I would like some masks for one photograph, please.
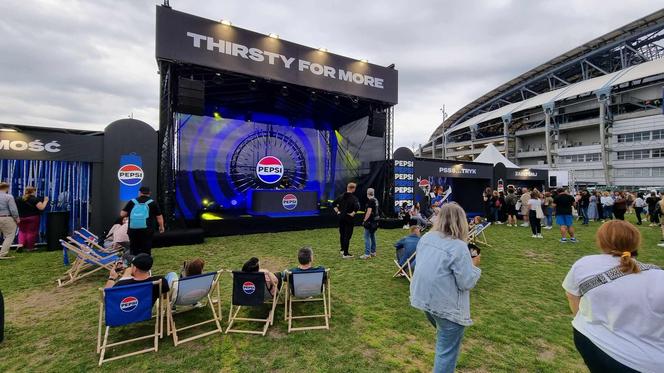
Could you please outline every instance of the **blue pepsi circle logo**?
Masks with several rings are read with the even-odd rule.
[[[284,168],[282,162],[277,158],[273,156],[266,156],[259,160],[256,166],[256,172],[258,179],[267,184],[273,184],[278,182],[283,176],[284,172]]]
[[[247,281],[243,283],[242,288],[243,292],[248,295],[250,295],[254,293],[256,289],[255,285],[253,282]]]
[[[121,300],[120,305],[120,310],[124,312],[131,312],[137,308],[139,302],[137,298],[133,296],[128,296]]]
[[[127,186],[134,186],[139,184],[142,182],[144,175],[142,168],[137,165],[133,164],[128,164],[121,167],[118,171],[118,178],[121,183]]]
[[[292,210],[296,208],[298,203],[298,201],[297,197],[293,194],[286,194],[282,199],[282,206],[287,210]]]

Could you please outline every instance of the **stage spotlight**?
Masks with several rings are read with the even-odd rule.
[[[213,116],[215,121],[219,121],[223,119],[222,118],[219,112],[215,111],[213,114]]]
[[[281,90],[280,91],[282,96],[287,97],[289,95],[289,91],[287,86],[282,86]]]
[[[228,20],[223,19],[219,22],[223,25],[228,26],[232,26],[232,23]]]
[[[270,38],[279,39],[279,35],[275,33],[271,33],[268,35]]]
[[[210,202],[206,199],[203,199],[202,202],[203,206],[207,206],[209,203]]]
[[[340,100],[339,96],[334,96],[334,104],[338,106],[339,104],[340,106]]]
[[[222,78],[220,73],[216,73],[212,80],[214,81],[212,82],[218,85],[219,85],[223,84],[223,78]]]
[[[255,91],[257,88],[257,84],[256,80],[252,79],[251,79],[249,83],[249,89],[253,91]]]
[[[309,92],[311,93],[311,101],[313,102],[317,101],[318,96],[316,92],[317,91],[313,91]]]
[[[366,59],[361,59],[360,62],[367,63],[368,63],[368,60]]]
[[[319,47],[318,50],[322,52],[326,52],[328,51],[327,48],[323,47]]]
[[[359,99],[356,97],[352,97],[351,100],[353,108],[358,108],[359,106]]]
[[[247,112],[246,114],[245,112],[245,122],[251,122],[252,120],[252,114],[251,112]]]

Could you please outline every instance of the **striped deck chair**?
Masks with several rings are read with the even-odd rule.
[[[76,255],[76,258],[70,267],[63,276],[57,279],[58,287],[63,287],[103,269],[110,271],[121,258],[116,255],[110,255],[102,256],[93,250],[84,245],[80,246],[60,240],[61,245],[63,249]]]
[[[297,331],[324,329],[329,330],[329,320],[331,316],[331,304],[329,274],[329,269],[325,269],[321,268],[307,271],[285,272],[285,318],[288,322],[288,332]],[[293,312],[293,303],[323,302],[323,314],[303,314],[295,316]],[[303,327],[293,327],[293,320],[310,319],[322,318],[325,324]]]
[[[402,264],[399,264],[399,261],[396,259],[393,260],[398,269],[393,276],[393,278],[400,277],[405,277],[410,282],[412,281],[413,271],[413,263],[416,256],[416,252],[413,252],[409,258]]]
[[[469,243],[480,244],[487,245],[485,246],[492,247],[487,241],[484,231],[491,225],[491,222],[483,222],[476,225],[469,231],[468,240]]]
[[[162,297],[153,297],[154,288],[158,288],[158,294],[161,294],[162,280],[157,281],[141,283],[102,289],[99,306],[99,316],[97,346],[97,353],[100,354],[99,361],[99,366],[106,362],[153,351],[158,352],[158,341],[161,335],[160,325],[163,320],[160,304]],[[156,306],[156,317],[154,317],[154,332],[147,335],[109,343],[109,336],[111,328],[149,321],[153,318],[153,306]],[[150,339],[153,341],[151,347],[136,351],[123,354],[109,358],[105,357],[108,348]],[[102,339],[102,328],[105,330]]]
[[[222,271],[211,272],[195,276],[191,276],[176,280],[172,283],[172,288],[168,295],[168,301],[165,305],[167,322],[167,335],[172,335],[174,344],[176,346],[182,343],[190,341],[217,333],[224,333],[221,324],[221,304],[219,284],[219,279]],[[198,323],[178,328],[175,321],[175,316],[181,313],[195,309],[199,309],[201,305],[204,307],[209,306],[212,313],[212,318]],[[199,327],[213,322],[215,326],[213,330],[193,335],[185,339],[180,339],[177,333],[190,329]],[[212,297],[216,295],[216,299]]]
[[[81,244],[86,245],[103,256],[109,254],[122,254],[124,249],[122,247],[114,248],[106,248],[98,244],[98,237],[90,233],[82,227],[81,231],[74,231],[73,237],[71,237],[71,241]]]
[[[225,333],[233,332],[238,333],[257,334],[265,336],[270,325],[273,324],[278,292],[271,296],[265,280],[265,274],[262,272],[250,272],[232,271],[233,281],[232,301],[229,313],[229,324]],[[270,309],[266,318],[261,318],[237,317],[242,308],[256,308],[266,304],[270,305]],[[262,331],[233,328],[237,321],[243,321],[261,323],[263,327]]]

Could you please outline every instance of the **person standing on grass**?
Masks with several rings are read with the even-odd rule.
[[[333,207],[335,212],[339,218],[339,227],[341,254],[343,259],[348,259],[354,257],[349,252],[349,247],[353,232],[354,226],[354,217],[359,208],[359,201],[353,193],[356,191],[356,184],[351,182],[347,184],[347,188],[346,192],[338,197],[333,203]]]
[[[615,218],[619,220],[624,220],[624,217],[627,211],[627,201],[623,193],[616,193],[614,203],[613,209]]]
[[[531,198],[530,193],[526,187],[522,187],[522,193],[520,199],[521,204],[520,211],[522,216],[523,222],[522,227],[528,227],[529,225],[529,213],[528,202]]]
[[[569,241],[575,243],[577,242],[574,231],[572,210],[575,203],[575,198],[569,195],[566,189],[560,188],[557,195],[554,199],[554,203],[556,219],[556,223],[560,226],[561,237],[560,242],[564,243],[567,242],[567,234],[570,237]]]
[[[583,257],[574,263],[564,280],[562,285],[565,290],[574,318],[572,322],[574,343],[591,373],[618,372],[662,372],[664,367],[664,271],[655,266],[641,263],[635,260],[641,241],[641,235],[638,229],[625,221],[608,221],[598,229],[596,243],[602,254]]]
[[[531,237],[536,238],[543,238],[541,231],[541,220],[543,216],[542,207],[542,202],[540,198],[541,197],[537,189],[533,189],[531,194],[531,198],[528,202],[529,214],[529,221],[532,233]]]
[[[506,209],[507,217],[507,222],[508,220],[507,226],[516,227],[518,222],[517,217],[516,205],[518,198],[515,193],[514,189],[510,187],[507,191],[507,194],[505,198]]]
[[[139,196],[129,201],[121,211],[121,217],[129,217],[128,235],[130,242],[130,249],[131,255],[137,255],[141,253],[145,253],[151,255],[152,242],[154,233],[154,226],[156,221],[160,233],[164,233],[164,222],[162,214],[156,202],[150,198],[151,192],[149,187],[143,186],[139,188]]]
[[[544,228],[548,230],[552,229],[554,208],[553,207],[553,198],[550,192],[546,192],[543,199],[542,204],[543,211],[545,216],[545,222],[546,224]]]
[[[663,220],[660,226],[660,227],[662,235],[662,239],[660,241],[657,245],[657,246],[662,247],[664,247],[664,222]],[[657,205],[658,214],[659,213],[661,213],[664,209],[664,193]]]
[[[0,231],[3,236],[3,241],[0,250],[0,259],[7,259],[14,258],[8,255],[16,233],[17,225],[20,221],[18,210],[13,196],[8,193],[9,189],[9,184],[4,182],[0,184]]]
[[[612,219],[613,217],[613,210],[614,200],[610,193],[608,191],[604,191],[602,196],[601,199],[602,207],[604,215],[603,216],[603,221]]]
[[[502,205],[501,199],[498,191],[494,190],[491,197],[490,202],[490,208],[491,218],[493,218],[488,221],[498,224],[503,224],[500,220],[500,212]]]
[[[472,258],[467,245],[468,233],[468,225],[465,211],[455,201],[442,206],[437,220],[431,231],[422,236],[417,246],[417,267],[410,286],[410,298],[411,306],[425,312],[426,317],[437,330],[437,338],[433,371],[437,373],[454,373],[465,328],[473,323],[470,317],[470,290],[474,288],[482,273],[478,267],[481,255]]]
[[[365,250],[364,255],[360,256],[360,259],[367,259],[376,256],[376,236],[375,236],[378,226],[377,216],[378,212],[378,202],[374,196],[375,192],[373,188],[367,188],[367,201],[364,218],[363,219]]]
[[[594,220],[594,221],[598,220],[598,216],[599,211],[598,210],[598,203],[597,205],[598,200],[595,192],[589,192],[589,200],[588,215],[588,219],[590,220]]]
[[[36,188],[32,186],[27,186],[22,197],[17,199],[16,203],[20,219],[18,224],[19,234],[18,241],[21,248],[27,251],[32,251],[36,250],[34,246],[39,236],[40,218],[43,210],[47,207],[49,199],[48,196],[44,196],[41,201],[36,195]]]
[[[642,219],[641,215],[644,211],[644,207],[646,206],[643,193],[639,192],[636,199],[634,203],[634,208],[637,220],[637,225],[642,225]]]
[[[581,191],[581,196],[579,202],[579,207],[580,205],[579,211],[582,216],[583,220],[582,225],[589,225],[589,212],[590,200],[590,196],[587,190],[586,191],[585,189]]]

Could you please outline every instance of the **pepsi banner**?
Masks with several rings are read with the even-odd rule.
[[[0,132],[0,159],[33,160],[70,161],[93,162],[103,162],[103,136],[88,136],[42,131],[29,131],[21,130],[21,132]]]
[[[307,87],[396,104],[398,100],[397,94],[398,74],[397,70],[357,60],[297,44],[233,26],[222,25],[220,22],[176,11],[168,7],[157,6],[156,37],[156,56],[158,60],[176,61],[180,63],[204,66],[298,85]]]
[[[131,154],[122,155],[120,159],[120,167],[118,170],[118,178],[120,185],[119,189],[120,197],[119,195],[121,201],[128,201],[137,196],[144,176],[142,165],[142,160],[140,156],[133,153]]]

